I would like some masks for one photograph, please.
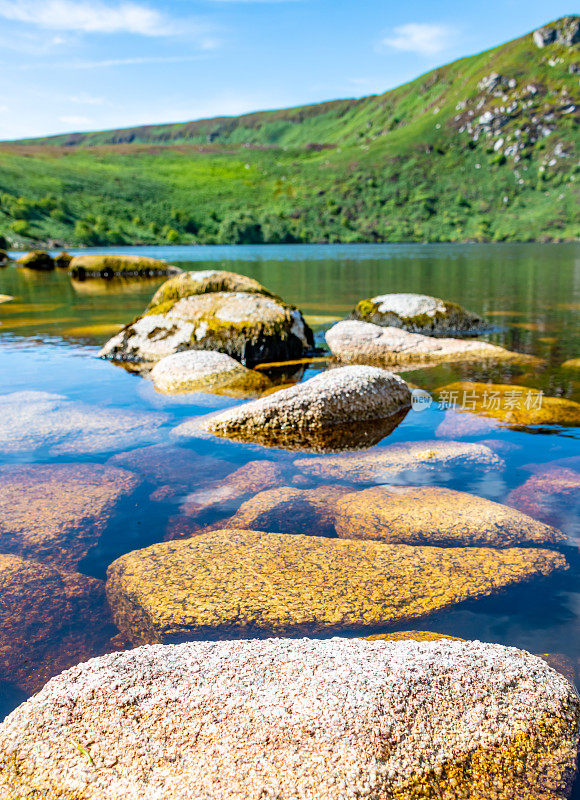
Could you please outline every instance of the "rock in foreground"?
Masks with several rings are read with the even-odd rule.
[[[241,642],[207,642],[148,647],[95,659],[56,677],[36,696],[17,708],[0,727],[0,786],[14,800],[42,797],[93,800],[311,800],[443,798],[447,800],[537,798],[564,800],[575,770],[579,701],[571,686],[542,660],[520,650],[478,642],[393,642],[334,639],[323,641],[278,639]]]
[[[439,338],[408,332],[397,327],[383,327],[362,321],[350,320],[337,323],[325,334],[326,341],[334,357],[343,363],[364,363],[379,364],[386,367],[396,366],[400,368],[412,369],[432,364],[461,362],[488,361],[538,363],[538,359],[528,355],[509,351],[501,347],[481,341],[447,338]]]
[[[139,277],[149,277],[167,275],[174,275],[181,272],[180,268],[170,265],[165,261],[145,256],[133,255],[94,254],[77,256],[71,259],[68,265],[69,272],[74,279],[81,280],[88,278]]]
[[[190,350],[163,357],[151,370],[150,377],[158,390],[168,394],[195,392],[203,392],[238,397],[258,396],[270,386],[268,379],[256,371],[248,369],[227,354],[213,351]]]
[[[73,570],[98,541],[120,500],[133,492],[139,483],[139,478],[126,470],[94,464],[50,465],[9,466],[0,468],[0,508],[2,512],[0,522],[1,549],[6,553],[13,553]]]
[[[467,493],[440,487],[384,487],[380,486],[348,494],[338,499],[336,504],[335,527],[340,538],[355,539],[370,539],[384,542],[414,545],[510,547],[521,545],[545,545],[564,544],[567,540],[563,533],[507,506]]]
[[[445,479],[445,469],[479,469],[483,470],[502,469],[505,465],[504,461],[483,444],[433,441],[418,441],[384,447],[369,453],[353,455],[340,455],[324,458],[304,458],[295,460],[295,466],[306,474],[348,481],[354,483],[375,483],[388,482],[408,477],[407,473],[412,473],[415,480],[422,474],[430,475],[435,472],[439,480]]]
[[[438,333],[477,333],[490,327],[482,319],[472,312],[467,311],[457,304],[444,301],[439,298],[413,293],[392,293],[378,296],[360,301],[351,315],[352,319],[358,320],[386,327],[394,327],[421,334],[432,335]]]
[[[123,555],[108,568],[107,594],[116,624],[124,635],[135,644],[165,642],[183,639],[254,637],[274,635],[308,635],[399,624],[469,599],[486,596],[512,585],[568,567],[562,554],[533,548],[517,549],[412,547],[369,542],[225,529],[184,540],[161,543]]]
[[[212,417],[205,424],[205,429],[217,435],[275,444],[280,440],[293,435],[307,439],[310,433],[331,429],[338,426],[390,417],[409,408],[411,401],[410,391],[406,383],[396,375],[374,367],[355,366],[325,371],[305,382],[243,405],[234,407]]]

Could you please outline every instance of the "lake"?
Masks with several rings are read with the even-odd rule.
[[[457,380],[478,380],[541,389],[547,395],[580,401],[580,372],[561,368],[562,363],[580,354],[580,246],[573,244],[384,244],[378,245],[313,245],[96,248],[77,252],[131,252],[163,258],[187,270],[226,269],[251,276],[302,310],[322,347],[326,328],[348,315],[358,300],[390,292],[419,292],[451,300],[487,318],[495,327],[484,339],[543,359],[540,367],[504,365],[491,370],[479,365],[446,365],[400,374],[414,385],[429,391]],[[93,408],[157,415],[159,423],[149,440],[76,452],[74,443],[0,450],[0,464],[89,464],[123,463],[122,453],[150,443],[172,443],[171,431],[184,420],[241,402],[211,395],[168,397],[155,392],[150,382],[98,357],[98,349],[119,327],[141,312],[162,280],[72,282],[65,271],[38,273],[9,266],[0,270],[0,293],[14,296],[14,302],[0,304],[0,394],[33,390],[56,394]],[[535,653],[561,654],[577,669],[580,657],[579,522],[577,505],[569,503],[555,512],[569,541],[564,550],[571,568],[565,573],[528,586],[515,587],[488,599],[466,602],[407,626],[520,647]],[[506,428],[464,436],[461,441],[489,441],[506,462],[505,469],[490,471],[441,475],[442,484],[501,502],[542,464],[580,468],[580,463],[566,460],[579,456],[580,429],[546,425],[535,429],[513,430]],[[175,522],[182,500],[150,475],[107,521],[100,543],[83,560],[78,571],[102,580],[109,562],[123,553],[163,540],[167,527]],[[178,442],[196,457],[203,456],[219,478],[255,459],[280,463],[292,474],[295,453],[209,439]],[[425,412],[410,411],[400,425],[375,447],[434,438],[446,411],[435,401]],[[27,695],[6,669],[0,679],[0,717]],[[57,635],[50,645],[51,652],[63,651],[50,663],[75,664],[75,640]],[[324,368],[321,360],[288,371],[286,381],[305,380]],[[44,649],[16,640],[14,656],[42,660]],[[207,513],[204,523],[220,520],[236,509],[223,506]],[[95,655],[108,649],[100,632],[93,645]],[[209,480],[200,467],[199,488]],[[37,673],[48,677],[50,671],[40,663]],[[4,535],[0,521],[0,553]],[[196,491],[190,481],[186,492]]]

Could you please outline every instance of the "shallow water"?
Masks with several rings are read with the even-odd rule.
[[[440,367],[402,373],[412,384],[430,391],[459,379],[509,383],[543,390],[545,394],[580,401],[580,372],[560,369],[562,362],[579,355],[580,248],[573,244],[353,245],[128,248],[124,251],[166,258],[186,269],[227,268],[253,277],[302,309],[322,345],[324,329],[348,314],[357,300],[382,293],[404,291],[433,294],[458,303],[492,320],[496,329],[485,338],[510,349],[541,356],[543,366],[522,368],[506,365],[491,372],[480,366]],[[0,269],[0,293],[15,296],[14,302],[0,304],[0,394],[31,389],[54,393],[94,406],[167,415],[157,432],[151,431],[150,441],[170,442],[170,431],[184,420],[240,401],[203,395],[168,398],[156,393],[149,382],[97,358],[98,347],[121,325],[140,313],[162,279],[142,282],[98,281],[72,282],[64,271],[42,274],[10,267]],[[576,507],[556,508],[569,543],[565,549],[571,569],[564,575],[516,588],[490,599],[470,602],[406,626],[517,646],[536,653],[559,653],[568,656],[577,668],[580,657],[580,593],[578,589],[580,528]],[[496,440],[494,446],[507,463],[504,471],[424,475],[421,480],[465,490],[500,502],[531,476],[527,464],[548,464],[579,455],[580,428],[546,427],[516,431],[505,429],[463,437],[462,441]],[[177,515],[182,496],[150,499],[160,481],[149,480],[119,507],[103,535],[100,546],[88,553],[79,570],[102,579],[108,563],[120,554],[163,539],[169,519]],[[292,476],[295,453],[206,439],[178,442],[195,453],[224,461],[223,475],[251,460],[264,459],[286,464]],[[0,464],[89,462],[105,464],[113,453],[136,447],[117,446],[80,453],[58,451],[49,445],[0,451]],[[397,428],[375,447],[433,438],[445,412],[435,401],[426,412],[411,411]],[[0,717],[25,695],[4,676],[0,684]],[[293,373],[292,380],[309,378],[325,365],[318,361]],[[203,521],[219,520],[235,510],[235,506],[210,512]],[[200,486],[206,480],[200,467]]]

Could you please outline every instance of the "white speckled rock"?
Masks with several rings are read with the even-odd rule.
[[[352,318],[384,326],[396,327],[417,333],[430,334],[440,332],[470,333],[483,330],[489,327],[481,318],[471,312],[467,311],[457,304],[446,302],[439,298],[413,293],[393,293],[381,295],[359,302],[352,314]]]
[[[150,373],[150,377],[158,390],[167,393],[194,392],[209,392],[244,397],[252,394],[256,396],[268,388],[269,382],[265,377],[256,372],[245,367],[226,354],[213,351],[190,350],[167,356],[156,363]]]
[[[326,341],[333,355],[339,360],[346,363],[375,363],[387,366],[396,366],[411,369],[435,363],[490,360],[501,361],[520,361],[538,364],[538,359],[528,355],[509,351],[501,347],[482,341],[432,337],[408,332],[396,327],[383,327],[371,323],[353,320],[338,322],[326,334]]]
[[[286,431],[318,431],[347,423],[363,422],[391,416],[410,406],[411,396],[408,385],[399,377],[377,367],[352,366],[325,371],[302,383],[240,406],[229,409],[209,419],[204,426],[206,430],[225,436],[241,433],[249,437],[273,435]]]
[[[150,308],[168,301],[174,301],[179,298],[200,294],[216,292],[237,292],[256,293],[272,297],[272,293],[257,281],[244,275],[223,270],[210,270],[183,272],[183,273],[164,282],[155,293],[150,303]]]
[[[445,640],[426,642],[334,639],[324,641],[279,639],[149,646],[88,661],[51,680],[39,693],[15,710],[0,727],[0,797],[18,800],[39,797],[55,800],[330,800],[442,798],[453,800],[533,798],[560,800],[566,797],[575,766],[579,701],[569,682],[538,657],[501,645]]]

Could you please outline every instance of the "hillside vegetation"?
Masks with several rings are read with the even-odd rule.
[[[515,240],[580,238],[578,211],[578,143],[580,56],[580,17],[569,17],[481,54],[456,61],[382,95],[229,118],[92,133],[82,133],[0,144],[0,232],[13,247],[28,247],[35,242],[74,245],[206,243]]]

